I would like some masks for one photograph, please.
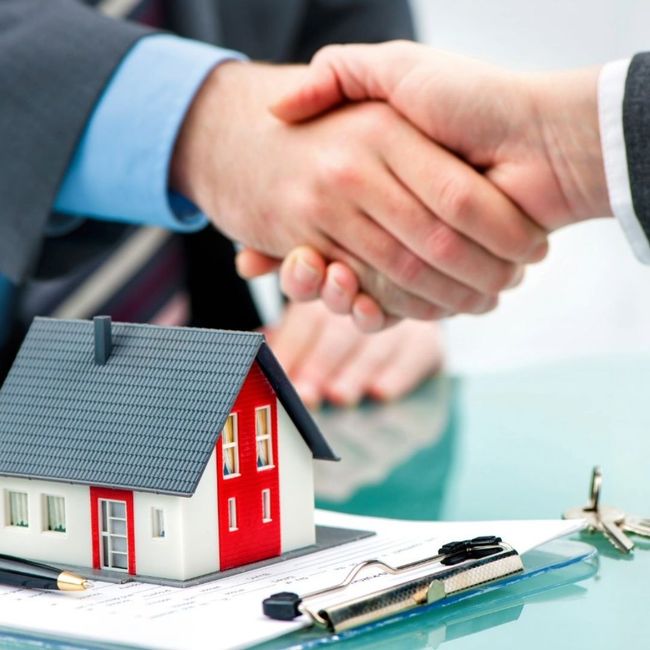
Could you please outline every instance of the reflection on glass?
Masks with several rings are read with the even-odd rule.
[[[111,555],[111,565],[112,567],[125,570],[128,569],[127,559],[126,555],[121,553],[113,552]]]
[[[326,408],[316,414],[316,419],[332,447],[342,459],[339,463],[320,463],[315,465],[317,506],[361,514],[412,519],[435,519],[440,517],[452,463],[456,437],[459,425],[456,381],[442,377],[429,382],[402,400],[385,404],[366,402],[356,409]]]
[[[121,535],[126,536],[126,522],[122,520],[111,519],[111,527],[110,532],[117,535]]]
[[[110,501],[110,516],[125,519],[126,517],[126,505],[124,502],[116,501]]]

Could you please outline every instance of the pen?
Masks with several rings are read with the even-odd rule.
[[[18,587],[38,589],[51,589],[65,591],[81,591],[86,589],[90,586],[90,582],[79,576],[70,572],[61,570],[47,565],[6,555],[0,554],[0,584]]]

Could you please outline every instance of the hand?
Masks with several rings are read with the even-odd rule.
[[[316,55],[300,88],[276,104],[272,112],[288,121],[303,120],[345,100],[383,99],[430,137],[471,163],[543,227],[550,230],[587,218],[611,214],[606,187],[600,142],[597,109],[597,79],[599,70],[595,68],[561,73],[518,75],[469,59],[444,53],[414,43],[398,41],[380,45],[329,46]]]
[[[479,313],[495,307],[499,291],[517,282],[521,272],[519,263],[541,258],[546,250],[545,233],[471,167],[463,164],[429,140],[386,105],[371,103],[349,107],[304,125],[288,126],[268,114],[267,105],[294,84],[302,69],[232,62],[218,66],[197,95],[178,137],[169,183],[195,202],[224,233],[266,254],[280,258],[296,245],[309,243],[329,259],[344,262],[355,272],[363,289],[377,299],[390,315],[431,319],[459,312]]]
[[[250,249],[244,249],[238,253],[236,259],[237,269],[241,277],[251,279],[279,269],[281,290],[296,302],[304,302],[319,299],[335,314],[350,314],[354,323],[361,332],[369,333],[379,331],[394,324],[398,319],[386,316],[381,307],[374,299],[360,291],[358,279],[347,265],[337,262],[327,263],[319,252],[308,246],[301,246],[290,252],[282,262]]]
[[[366,395],[381,400],[395,399],[407,393],[438,370],[441,364],[441,336],[439,326],[434,323],[404,320],[394,327],[378,334],[368,335],[361,334],[348,317],[331,314],[321,302],[305,304],[290,304],[280,325],[268,333],[269,344],[287,372],[304,402],[313,409],[326,399],[338,405],[355,405]]]

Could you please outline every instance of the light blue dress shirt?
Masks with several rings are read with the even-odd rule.
[[[209,72],[218,64],[227,60],[246,58],[239,53],[166,34],[156,34],[140,39],[118,67],[99,100],[87,124],[55,200],[54,208],[57,212],[100,219],[163,227],[186,232],[198,230],[206,224],[206,219],[193,204],[168,189],[169,167],[177,134],[193,98]],[[0,275],[0,346],[6,337],[12,288],[9,282]]]

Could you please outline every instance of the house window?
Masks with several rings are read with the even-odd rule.
[[[271,441],[271,414],[270,405],[256,409],[256,426],[257,468],[261,469],[273,466],[272,448]]]
[[[227,478],[239,475],[239,461],[238,436],[237,415],[233,413],[228,416],[222,434],[223,470],[223,476]]]
[[[152,536],[155,538],[165,538],[165,532],[164,511],[159,508],[152,508]]]
[[[7,495],[8,507],[8,525],[18,527],[29,527],[28,504],[28,494],[23,492],[8,491]]]
[[[228,499],[228,523],[230,531],[235,531],[238,529],[237,524],[237,509],[236,498],[232,497]]]
[[[45,530],[53,532],[66,532],[65,502],[63,497],[45,495],[44,499],[45,505]]]
[[[267,523],[272,521],[271,512],[271,506],[270,489],[262,489],[262,519],[263,523]]]

